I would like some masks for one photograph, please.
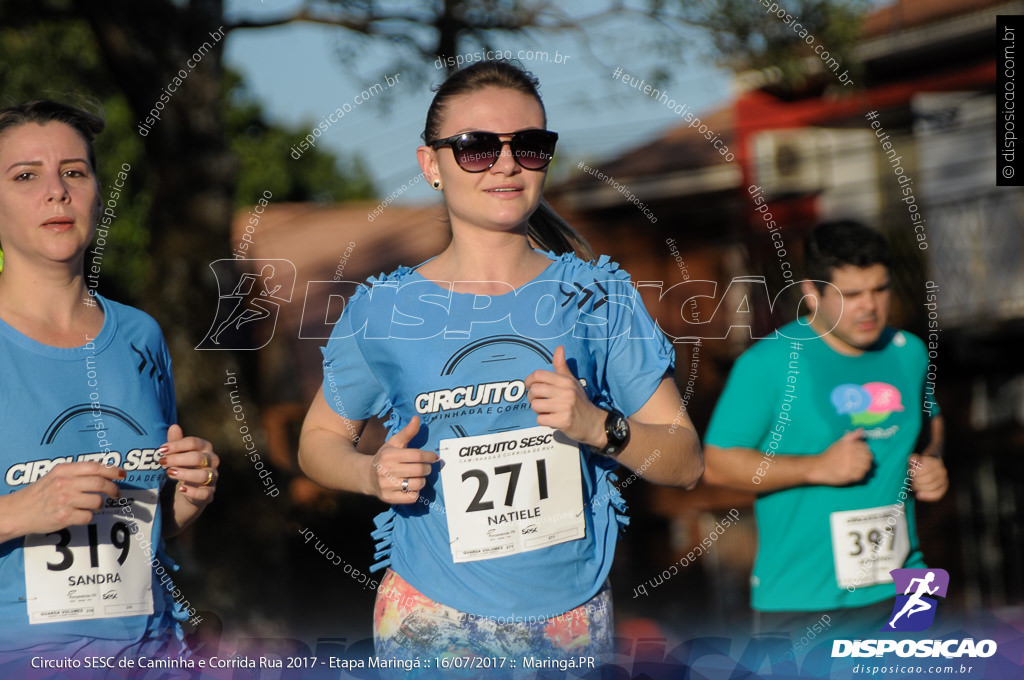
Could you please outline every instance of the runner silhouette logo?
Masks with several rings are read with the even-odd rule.
[[[889,571],[893,578],[897,594],[888,623],[880,630],[889,632],[893,631],[912,632],[925,630],[933,624],[938,602],[932,596],[945,598],[949,581],[949,573],[942,569],[896,569]]]
[[[282,303],[290,303],[296,279],[296,268],[291,261],[284,259],[258,259],[248,260],[222,259],[211,263],[210,267],[216,276],[219,294],[216,315],[206,336],[197,346],[196,350],[257,350],[268,344],[273,336]]]

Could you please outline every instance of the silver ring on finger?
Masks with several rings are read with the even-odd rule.
[[[401,492],[406,494],[409,490],[409,479],[407,478],[402,480],[401,488]]]

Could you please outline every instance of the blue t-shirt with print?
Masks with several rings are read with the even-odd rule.
[[[169,355],[160,328],[147,314],[96,295],[104,311],[104,323],[97,337],[76,348],[57,348],[37,342],[0,320],[0,363],[3,375],[0,392],[0,422],[5,436],[0,451],[3,493],[16,493],[44,476],[53,466],[66,462],[93,460],[125,468],[128,477],[120,482],[121,500],[105,499],[104,513],[118,507],[119,519],[99,517],[89,525],[74,526],[43,535],[16,538],[0,544],[0,654],[15,652],[69,655],[79,652],[115,654],[144,639],[167,638],[173,642],[181,638],[167,576],[156,578],[159,566],[165,574],[175,567],[160,550],[162,526],[158,495],[168,477],[157,462],[155,450],[165,442],[168,427],[177,420]],[[132,614],[148,604],[137,588],[130,595],[124,591],[130,568],[142,575],[135,579],[151,587],[152,614]],[[46,606],[30,606],[29,592],[49,593]],[[32,550],[42,568],[26,572],[26,551]]]
[[[418,414],[422,428],[408,446],[438,452],[441,440],[537,427],[536,415],[527,402],[524,378],[537,369],[551,370],[554,350],[564,345],[568,365],[595,404],[631,415],[644,405],[674,364],[673,348],[648,315],[626,273],[605,257],[594,263],[548,253],[550,265],[530,283],[500,295],[461,294],[438,284],[405,267],[362,288],[349,300],[325,350],[323,393],[327,402],[341,416],[351,420],[386,417],[390,437]],[[586,534],[581,538],[527,552],[458,564],[453,559],[445,510],[445,492],[436,463],[416,504],[394,506],[377,518],[378,568],[388,565],[428,598],[475,615],[501,617],[555,616],[578,606],[596,594],[608,576],[620,525],[626,522],[624,503],[613,485],[614,461],[578,446],[583,488],[559,491],[582,494]]]

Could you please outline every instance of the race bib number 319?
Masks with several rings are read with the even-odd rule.
[[[139,545],[150,545],[158,497],[156,489],[122,488],[122,499],[106,499],[105,508],[95,514],[91,524],[71,526],[51,533],[27,535],[24,540],[25,576],[29,624],[153,614],[151,557]]]
[[[445,493],[448,525],[453,559],[456,563],[483,560],[530,551],[581,538],[585,535],[581,471],[578,444],[550,427],[535,427],[502,433],[444,440],[440,441],[441,478]]]

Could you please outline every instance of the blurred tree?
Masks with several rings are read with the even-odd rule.
[[[0,27],[0,82],[5,83],[0,105],[4,106],[40,96],[70,103],[102,115],[107,123],[107,131],[96,140],[103,202],[116,195],[115,219],[107,237],[100,291],[114,298],[137,304],[147,303],[138,282],[146,281],[151,268],[150,231],[147,227],[154,194],[146,181],[148,159],[127,99],[117,88],[106,67],[92,31],[86,21],[71,17],[62,20],[29,22],[19,29],[6,25]],[[251,98],[241,76],[225,68],[223,81],[225,132],[230,148],[240,161],[237,187],[232,202],[237,207],[251,206],[266,189],[272,192],[275,201],[310,201],[331,202],[370,197],[374,192],[368,172],[360,158],[342,159],[328,151],[313,148],[305,154],[305,162],[297,165],[288,158],[288,144],[307,130],[267,124],[261,105]],[[120,171],[127,174],[126,187],[114,194],[110,185]]]
[[[777,69],[777,84],[786,90],[800,90],[815,73],[820,73],[821,62],[812,47],[820,45],[854,74],[858,72],[851,51],[860,32],[860,19],[870,4],[870,0],[784,0],[779,3],[747,0],[675,0],[681,17],[686,21],[706,28],[719,58],[733,70],[752,69]],[[651,0],[652,5],[666,5],[665,0]]]
[[[328,203],[373,197],[375,192],[368,170],[360,157],[338,158],[332,153],[315,147],[304,152],[301,163],[296,163],[289,155],[291,145],[309,131],[305,128],[267,124],[260,104],[250,97],[241,77],[233,71],[225,70],[225,96],[224,124],[231,148],[240,162],[238,185],[235,194],[235,207],[251,207],[264,192],[269,190],[273,196],[272,202],[319,202]]]

